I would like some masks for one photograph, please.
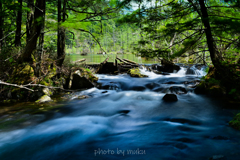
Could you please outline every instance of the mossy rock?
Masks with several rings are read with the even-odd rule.
[[[81,76],[86,78],[92,82],[97,82],[98,81],[98,77],[97,77],[92,73],[90,69],[85,68],[81,68],[80,72],[81,70],[80,74]]]
[[[229,124],[230,126],[238,130],[240,130],[240,113],[239,113],[233,118],[234,119],[230,121]]]
[[[36,103],[43,103],[52,101],[52,99],[47,95],[42,96],[38,101],[37,99]]]
[[[138,69],[140,68],[133,68],[134,69],[130,69],[128,72],[128,74],[132,77],[139,77],[137,78],[149,77],[146,75],[141,74],[140,70]]]
[[[34,72],[33,68],[29,65],[25,65],[27,66],[24,66],[24,68],[19,67],[15,68],[11,77],[10,81],[12,81],[9,83],[20,84],[18,85],[22,84],[26,84],[34,80],[35,76],[34,77]]]

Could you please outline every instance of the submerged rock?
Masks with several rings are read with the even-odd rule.
[[[161,63],[162,65],[161,66],[159,65],[154,64],[152,67],[153,68],[157,70],[157,71],[164,72],[172,73],[177,72],[180,70],[180,66],[176,65],[175,64],[171,62],[166,60],[162,60]]]
[[[176,95],[174,94],[166,94],[163,98],[164,101],[169,102],[173,102],[178,101],[178,99]]]
[[[52,99],[47,95],[42,96],[39,100],[35,101],[38,103],[43,103],[52,101]]]
[[[192,68],[189,67],[186,72],[187,75],[195,75],[196,73],[196,71]]]
[[[179,86],[171,86],[169,89],[169,90],[171,93],[180,94],[187,94],[187,92],[186,88]]]
[[[140,68],[133,68],[134,69],[130,69],[128,72],[128,74],[132,77],[139,77],[137,78],[149,77],[146,75],[141,74],[140,70],[138,69]]]

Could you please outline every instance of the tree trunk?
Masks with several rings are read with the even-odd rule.
[[[34,7],[33,9],[34,5],[34,0],[28,0],[27,5],[27,7],[31,10],[27,12],[27,17],[26,30],[26,34],[27,36],[26,41],[27,43],[30,38],[32,25],[32,24],[34,16]]]
[[[3,44],[3,41],[2,40],[4,35],[3,30],[4,23],[3,10],[3,6],[1,0],[0,3],[0,14],[1,12],[0,17],[0,52],[1,52]]]
[[[207,9],[204,3],[204,0],[198,0],[199,2],[200,7],[202,16],[201,19],[204,25],[206,38],[207,39],[207,43],[210,54],[211,59],[214,66],[218,68],[219,62],[216,56],[217,54],[216,47],[214,43],[214,39],[213,38],[211,29],[209,21],[209,17],[208,14]]]
[[[43,10],[44,14],[43,17],[44,17],[42,22],[40,34],[39,38],[38,49],[36,53],[36,57],[35,55],[37,62],[35,72],[35,76],[40,77],[41,75],[41,66],[44,48],[44,34],[45,20],[46,6],[44,6]]]
[[[66,7],[66,0],[63,0],[63,10],[62,7],[62,0],[58,0],[58,34],[57,49],[58,61],[57,63],[59,67],[61,67],[63,63],[65,56],[65,42],[66,38],[65,33],[65,28],[59,25],[61,25],[60,23],[64,22],[65,21]]]
[[[17,47],[21,46],[21,31],[22,17],[22,0],[18,0],[19,7],[18,9],[16,23],[16,28],[17,26],[15,37],[15,46]]]
[[[32,61],[32,57],[31,56],[34,50],[36,50],[37,42],[39,35],[40,37],[42,26],[43,28],[44,22],[44,11],[46,3],[46,1],[44,0],[37,0],[35,6],[34,18],[34,22],[33,26],[31,30],[31,34],[24,51],[22,55],[22,61],[26,62],[30,62]]]

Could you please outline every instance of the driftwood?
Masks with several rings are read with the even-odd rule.
[[[77,63],[81,63],[87,60],[85,58],[74,62],[76,64]]]
[[[133,61],[127,59],[123,59],[123,60],[136,65],[140,65],[139,64]]]
[[[132,64],[124,60],[117,57],[116,56],[117,61],[118,59],[119,61],[124,63],[128,65],[132,65]]]

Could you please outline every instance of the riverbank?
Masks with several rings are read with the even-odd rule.
[[[221,99],[212,98],[207,95],[195,94],[194,89],[201,79],[201,70],[196,70],[200,74],[190,74],[186,75],[187,69],[183,67],[176,73],[169,73],[169,75],[157,74],[144,67],[139,69],[141,73],[149,77],[132,77],[127,74],[112,75],[106,74],[97,74],[99,87],[77,92],[71,93],[67,95],[68,101],[62,102],[63,106],[56,109],[53,112],[47,111],[50,116],[38,123],[30,125],[29,127],[23,126],[0,133],[0,159],[26,159],[30,158],[35,159],[40,156],[44,159],[62,159],[63,156],[68,159],[104,159],[193,159],[207,159],[218,156],[224,157],[230,159],[239,158],[238,151],[239,142],[240,137],[239,132],[230,127],[228,123],[231,119],[239,110],[227,108]],[[116,151],[118,150],[125,151],[124,157],[118,153],[110,154],[94,154],[98,149]],[[167,102],[162,99],[167,94],[175,94],[178,100],[174,102]],[[147,154],[126,154],[129,150],[133,151],[138,149]]]

